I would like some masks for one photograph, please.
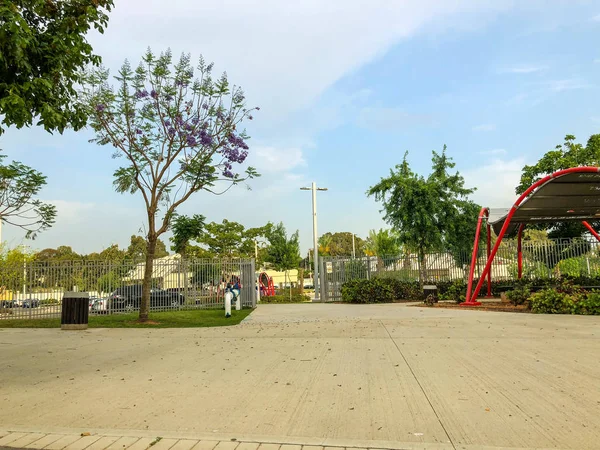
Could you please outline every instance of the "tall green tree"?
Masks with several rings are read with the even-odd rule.
[[[286,230],[282,222],[270,229],[268,237],[269,245],[267,253],[266,261],[273,265],[274,268],[279,271],[285,271],[297,268],[301,260],[299,241],[299,232],[297,231],[288,238]]]
[[[299,241],[299,232],[297,231],[288,238],[286,230],[282,222],[277,225],[273,226],[268,235],[269,245],[265,259],[269,263],[277,270],[286,272],[289,276],[289,270],[298,268],[301,260]],[[291,282],[290,284],[290,297],[291,295]],[[303,283],[303,280],[298,281]]]
[[[177,208],[195,194],[202,191],[222,195],[232,186],[259,175],[251,166],[241,172],[234,168],[244,163],[248,154],[247,136],[241,127],[243,120],[252,118],[253,110],[246,107],[243,91],[238,87],[231,87],[225,74],[214,80],[212,76],[212,64],[206,64],[201,57],[198,66],[199,78],[195,78],[189,55],[182,55],[178,62],[173,63],[171,52],[166,52],[156,57],[149,48],[135,72],[126,60],[115,79],[118,85],[114,88],[108,84],[109,71],[97,70],[90,73],[82,96],[92,115],[90,121],[96,135],[94,142],[116,148],[116,156],[124,157],[126,163],[114,172],[114,185],[117,192],[140,195],[144,203],[147,215],[147,249],[139,321],[148,320],[150,294],[153,266],[159,237],[168,230]]]
[[[6,155],[0,155],[0,226],[5,223],[18,227],[26,231],[26,237],[35,238],[36,234],[52,226],[56,217],[56,206],[43,202],[36,197],[46,184],[46,177],[39,172],[19,162],[14,161],[6,165],[2,164]]]
[[[68,125],[78,129],[85,125],[87,115],[84,106],[77,102],[76,86],[81,83],[83,70],[89,65],[99,65],[100,57],[92,53],[92,48],[86,37],[92,28],[102,33],[107,24],[109,11],[113,8],[113,0],[16,0],[0,2],[0,116],[4,125],[17,127],[30,126],[36,118],[47,131],[57,130],[61,133]],[[0,135],[5,131],[0,125]]]
[[[188,247],[191,241],[194,241],[201,237],[205,224],[205,217],[198,214],[196,214],[190,217],[183,215],[177,215],[173,220],[171,228],[173,235],[171,239],[172,245],[171,249],[182,256],[186,256]]]
[[[146,259],[148,254],[148,248],[146,239],[141,236],[132,235],[130,239],[130,243],[126,251],[127,258],[134,261],[140,261]],[[169,255],[165,244],[162,240],[158,239],[156,243],[153,259],[162,258]]]
[[[265,226],[253,228],[245,228],[245,226],[237,222],[225,219],[220,223],[212,222],[205,225],[204,229],[196,241],[204,245],[209,253],[214,256],[231,258],[238,257],[254,257],[255,253],[255,243],[258,244],[259,252],[259,261],[264,255],[265,244],[267,236],[272,228],[272,224],[268,223]]]
[[[476,189],[466,188],[464,179],[458,172],[449,173],[456,166],[446,154],[446,145],[441,153],[432,152],[432,172],[426,177],[414,173],[409,166],[406,153],[402,163],[391,169],[388,177],[382,179],[367,191],[367,195],[372,196],[383,205],[384,218],[398,236],[399,243],[417,251],[420,261],[420,282],[424,282],[426,278],[426,253],[441,250],[453,245],[460,245],[456,240],[463,239],[461,246],[469,247],[468,237],[472,240],[474,233],[465,232],[458,228],[467,226],[474,232],[476,227],[478,207],[468,197]]]
[[[576,142],[575,135],[566,135],[563,143],[556,146],[554,150],[548,151],[533,165],[527,165],[523,167],[520,182],[515,190],[516,194],[520,195],[535,182],[547,175],[560,170],[582,166],[600,166],[600,133],[590,136],[585,146]],[[537,229],[546,230],[550,239],[578,237],[588,231],[580,222],[553,223],[531,225]],[[600,225],[600,220],[593,223],[596,228]]]

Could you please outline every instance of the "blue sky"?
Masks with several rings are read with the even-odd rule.
[[[181,209],[182,213],[202,213],[210,220],[234,219],[249,227],[282,220],[290,232],[299,228],[303,252],[311,246],[310,194],[298,189],[313,180],[330,191],[319,194],[319,232],[352,231],[364,237],[371,228],[384,227],[378,205],[364,192],[400,160],[407,149],[414,171],[427,173],[432,149],[439,150],[445,144],[470,186],[479,188],[473,199],[492,207],[508,207],[523,164],[531,163],[563,140],[564,134],[575,134],[582,143],[593,133],[600,133],[600,1],[546,1],[424,0],[322,1],[310,0],[295,2],[231,0],[210,5],[192,0],[117,0],[107,34],[89,36],[108,68],[115,70],[126,57],[136,64],[148,44],[157,52],[171,47],[175,54],[185,51],[215,62],[217,70],[227,70],[231,81],[244,87],[250,104],[262,106],[248,130],[251,137],[251,161],[264,176],[251,183],[251,192],[241,187],[220,198],[200,193]],[[58,205],[59,215],[56,225],[32,242],[23,240],[23,232],[5,225],[2,236],[12,246],[23,242],[35,249],[69,244],[79,252],[98,251],[114,243],[126,245],[131,234],[143,233],[144,213],[140,197],[119,195],[112,190],[112,172],[120,161],[111,159],[111,150],[88,143],[90,131],[51,136],[39,129],[9,130],[0,140],[0,147],[11,158],[30,164],[49,177],[41,197]]]

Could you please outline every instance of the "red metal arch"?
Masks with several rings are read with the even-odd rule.
[[[474,275],[474,262],[476,262],[477,247],[482,217],[481,212],[478,222],[479,225],[476,232],[476,238],[475,245],[468,283],[466,299],[463,305],[471,306],[480,304],[476,300],[485,278],[488,277],[488,295],[490,292],[491,284],[490,280],[491,270],[491,266],[500,245],[516,211],[523,201],[535,190],[546,183],[557,177],[572,173],[598,173],[600,170],[598,167],[577,167],[558,171],[550,175],[544,177],[533,184],[517,199],[508,213],[494,246],[489,254],[485,267],[475,288],[471,293]],[[522,274],[522,255],[520,243],[521,239],[519,239],[519,278]],[[600,242],[600,237],[586,221],[582,222]],[[523,226],[519,227],[519,238],[522,236]],[[488,231],[488,240],[489,238],[489,229]]]

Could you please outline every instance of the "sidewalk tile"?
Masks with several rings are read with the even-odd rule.
[[[259,446],[259,444],[257,443],[245,443],[243,442],[239,444],[239,446],[235,449],[238,450],[257,450]]]
[[[10,433],[0,439],[0,446],[4,446],[9,444],[12,442],[25,436],[28,433]]]
[[[109,450],[122,450],[136,443],[139,439],[139,437],[135,437],[125,436],[118,439],[111,444],[105,449]]]
[[[38,449],[42,449],[56,441],[64,437],[64,435],[56,434],[49,434],[42,437],[42,438],[27,445],[23,448]]]
[[[80,439],[81,435],[72,434],[74,435],[65,435],[56,441],[46,446],[45,449],[54,450],[61,450]]]
[[[16,448],[22,448],[34,442],[39,440],[45,436],[45,434],[39,433],[27,433],[26,435],[10,443],[10,446]]]
[[[66,446],[66,450],[83,450],[90,446],[92,444],[100,439],[102,437],[97,435],[95,436],[86,436],[82,437],[77,441],[71,444],[67,447]]]
[[[142,438],[127,448],[127,450],[146,450],[150,448],[150,444],[156,440],[153,438]]]
[[[118,437],[114,436],[104,436],[89,446],[87,450],[103,450],[110,446],[112,444],[119,439]]]
[[[178,441],[178,439],[163,438],[161,440],[151,447],[152,449],[153,450],[168,450],[175,445]]]
[[[198,440],[186,439],[180,439],[172,448],[171,446],[171,450],[188,450],[192,449],[195,445],[199,443],[199,441]]]
[[[216,446],[219,442],[217,441],[208,441],[204,440],[195,445],[192,450],[214,450]]]

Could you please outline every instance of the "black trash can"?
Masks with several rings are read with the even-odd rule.
[[[86,292],[65,292],[62,300],[61,325],[61,329],[66,330],[84,330],[88,328],[89,308],[89,294]]]
[[[438,289],[436,285],[425,285],[423,286],[424,298],[427,299],[430,295],[434,302],[438,302]]]

